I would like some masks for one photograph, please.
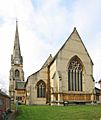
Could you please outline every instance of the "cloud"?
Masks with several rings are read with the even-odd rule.
[[[68,37],[72,31],[73,27],[76,26],[78,31],[94,62],[94,76],[97,81],[100,77],[100,57],[100,44],[101,32],[100,23],[101,19],[100,12],[101,14],[100,0],[93,0],[85,1],[77,0],[79,1],[67,0],[69,1],[63,0],[36,0],[4,0],[0,0],[0,42],[1,40],[0,48],[0,52],[1,58],[0,65],[2,69],[0,72],[1,76],[1,78],[0,83],[2,87],[4,82],[5,84],[5,89],[8,85],[9,81],[9,71],[11,67],[10,65],[11,61],[11,55],[13,51],[14,40],[15,30],[15,23],[16,17],[18,20],[18,24],[20,40],[21,50],[24,62],[25,80],[31,74],[40,68],[45,61],[51,52],[54,55],[57,51],[62,45]]]
[[[96,24],[100,23],[101,17],[100,15],[101,11],[101,6],[100,8],[101,1],[99,0],[92,0],[86,1],[88,0],[84,1],[79,0],[75,2],[75,5],[73,9],[73,15],[74,25],[77,25],[80,29],[82,31],[87,31],[87,32],[93,28],[93,31],[96,26]],[[96,27],[99,28],[99,26]]]

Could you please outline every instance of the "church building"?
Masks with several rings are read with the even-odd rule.
[[[41,104],[58,105],[62,105],[67,102],[68,103],[90,103],[94,102],[96,98],[95,93],[95,84],[93,76],[93,63],[91,58],[76,28],[75,27],[72,33],[71,33],[69,37],[66,41],[62,46],[54,57],[52,57],[52,55],[49,56],[41,68],[37,71],[28,77],[26,83],[25,82],[26,96],[26,104]],[[14,49],[13,57],[12,55],[12,60],[11,77],[11,81],[14,83],[20,81],[17,79],[15,79],[16,75],[16,70],[20,72],[17,72],[20,73],[23,78],[22,61],[20,53],[20,49],[18,55],[14,57],[16,51]],[[12,77],[15,73],[15,76],[12,80]],[[20,82],[24,79],[22,78],[21,78]],[[17,74],[17,77],[21,77]],[[14,63],[17,62],[18,60],[18,63]]]

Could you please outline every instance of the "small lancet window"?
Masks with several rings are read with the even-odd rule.
[[[20,73],[18,69],[16,70],[15,71],[15,77],[19,77],[20,75]]]

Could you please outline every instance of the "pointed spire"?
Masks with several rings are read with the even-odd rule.
[[[19,39],[18,27],[18,22],[16,18],[16,31],[15,35],[17,35],[18,36],[18,40]]]
[[[16,19],[16,25],[15,38],[13,52],[13,58],[14,64],[17,63],[17,64],[21,64],[22,62],[22,58],[20,48],[19,36],[18,27],[18,21]]]
[[[19,39],[18,26],[18,21],[16,19],[16,25],[15,38],[14,45],[14,49],[13,53],[14,57],[20,57],[21,56],[20,47]]]

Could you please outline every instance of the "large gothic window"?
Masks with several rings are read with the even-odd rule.
[[[82,91],[82,80],[83,66],[81,60],[76,56],[75,56],[70,60],[68,68],[68,90],[71,91]]]
[[[19,77],[20,75],[19,70],[16,69],[15,72],[15,77]]]
[[[40,80],[37,84],[37,97],[40,98],[44,98],[45,97],[46,87],[44,81]]]

